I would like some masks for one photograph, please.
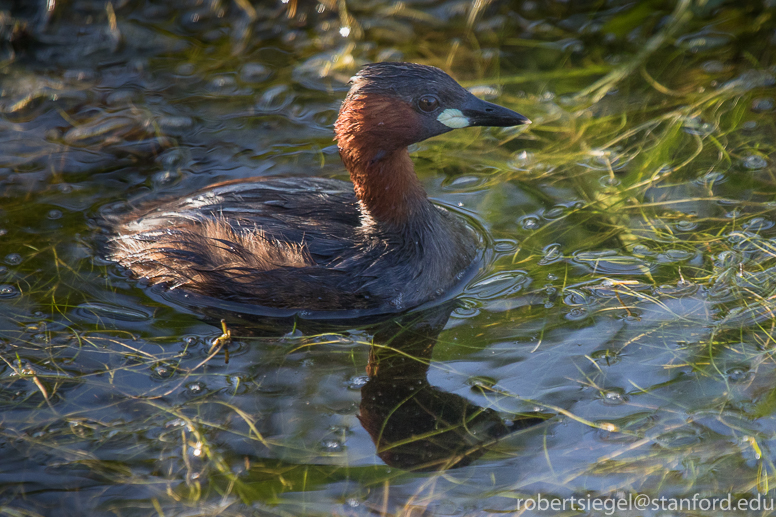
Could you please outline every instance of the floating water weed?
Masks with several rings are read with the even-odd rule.
[[[616,3],[599,10],[568,2],[297,2],[214,2],[173,8],[161,2],[86,2],[58,2],[19,32],[28,8],[21,4],[0,18],[0,355],[0,452],[10,478],[0,482],[0,507],[13,514],[47,515],[54,497],[61,515],[195,514],[375,515],[517,513],[517,499],[543,494],[558,499],[578,493],[614,500],[629,495],[772,495],[774,483],[776,226],[773,18],[766,3]],[[348,80],[361,63],[384,59],[418,61],[443,67],[476,92],[525,113],[535,122],[529,127],[449,134],[413,151],[424,186],[432,197],[486,230],[489,247],[484,270],[473,279],[438,336],[424,334],[428,321],[397,322],[392,329],[307,329],[304,314],[277,331],[265,320],[237,312],[223,299],[223,311],[200,313],[201,305],[176,306],[100,256],[98,220],[154,198],[183,195],[205,184],[257,175],[343,175],[330,129]],[[390,462],[399,448],[434,443],[449,422],[464,447],[414,473]],[[430,415],[435,401],[442,407],[429,428],[384,447],[379,437]],[[386,415],[415,407],[412,420],[369,426],[368,415],[398,389],[404,396],[384,403]],[[209,350],[225,314],[233,337],[227,349]],[[521,427],[524,412],[549,414],[542,425]],[[393,363],[399,375],[379,383]]]

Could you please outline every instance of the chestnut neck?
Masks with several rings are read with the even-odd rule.
[[[434,210],[416,174],[407,146],[417,140],[416,115],[410,107],[395,99],[380,95],[355,95],[347,97],[335,126],[336,137],[341,157],[350,174],[357,196],[366,212],[380,224],[401,227],[416,222],[420,223],[433,216]]]
[[[402,226],[414,220],[426,216],[430,203],[422,186],[416,175],[413,163],[406,148],[397,149],[389,152],[381,151],[369,152],[365,149],[353,149],[340,148],[340,153],[353,181],[355,192],[363,207],[374,220],[381,223]]]

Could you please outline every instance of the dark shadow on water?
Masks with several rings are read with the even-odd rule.
[[[349,330],[357,326],[367,331],[373,338],[366,370],[369,378],[361,389],[360,413],[358,419],[375,444],[377,454],[386,465],[412,471],[439,471],[467,466],[485,453],[499,440],[514,433],[542,423],[554,415],[548,413],[532,412],[514,415],[507,419],[491,408],[482,407],[457,394],[451,393],[430,384],[428,377],[434,347],[452,312],[459,304],[458,300],[451,300],[443,304],[380,321],[376,317],[364,328],[364,321],[355,321],[345,327],[345,321],[325,322],[295,318],[269,318],[205,308],[199,310],[213,325],[221,319],[233,333],[243,336],[272,336],[298,329],[309,335]]]
[[[379,456],[387,465],[409,470],[420,471],[442,470],[466,466],[484,454],[497,440],[517,431],[542,423],[552,415],[537,413],[527,413],[506,421],[493,409],[480,407],[461,396],[447,392],[429,383],[428,376],[433,349],[439,334],[457,304],[453,303],[386,322],[376,330],[367,368],[369,380],[362,388],[359,420],[374,442]]]

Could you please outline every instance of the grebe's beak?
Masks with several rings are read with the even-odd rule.
[[[532,123],[528,118],[512,110],[479,99],[470,93],[458,109],[450,108],[445,110],[437,117],[437,121],[452,129],[474,126],[508,127]]]
[[[463,116],[467,118],[469,122],[468,126],[481,126],[508,127],[520,125],[531,124],[531,120],[524,116],[516,112],[498,105],[484,101],[472,95],[466,99],[462,106],[461,112]]]

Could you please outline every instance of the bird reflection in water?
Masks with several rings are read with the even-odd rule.
[[[484,454],[502,438],[546,421],[553,414],[536,412],[513,415],[507,420],[493,409],[481,407],[459,395],[447,392],[429,383],[428,376],[434,346],[452,311],[459,304],[456,299],[444,304],[400,316],[391,320],[373,323],[367,330],[374,336],[367,367],[368,380],[362,387],[359,420],[374,442],[378,456],[389,466],[414,471],[442,470],[466,466]],[[228,318],[233,331],[242,335],[278,335],[279,329],[288,330],[289,320],[274,320],[241,314],[236,318]],[[332,331],[332,326],[309,321],[297,321],[290,324],[311,334]],[[256,325],[246,326],[246,320],[252,320]]]
[[[359,420],[374,442],[379,456],[387,465],[413,471],[442,470],[466,466],[481,456],[500,439],[517,431],[540,424],[553,415],[536,412],[518,415],[506,422],[494,409],[480,407],[463,397],[446,391],[429,383],[428,376],[432,353],[438,335],[446,323],[454,305],[448,304],[382,324],[375,332],[367,369],[369,379],[362,388]]]

